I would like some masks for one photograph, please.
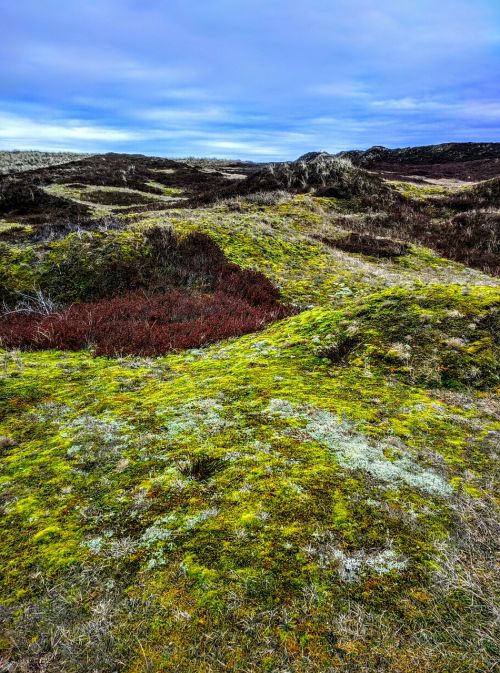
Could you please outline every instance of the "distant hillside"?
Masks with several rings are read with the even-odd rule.
[[[0,175],[22,172],[53,165],[59,165],[92,156],[92,154],[86,153],[60,152],[23,151],[0,151]]]
[[[500,159],[500,143],[469,143],[447,143],[443,144],[392,149],[381,146],[374,146],[365,151],[359,150],[352,150],[339,153],[338,156],[349,158],[356,164],[364,166],[372,166],[379,163],[396,164],[436,164],[454,162],[476,161],[482,159]]]
[[[500,174],[500,143],[453,143],[396,149],[391,149],[381,146],[375,146],[365,151],[353,150],[341,152],[337,156],[350,159],[353,163],[364,168],[404,175],[416,175],[424,177],[445,178],[453,178],[472,181],[481,180],[492,178]]]

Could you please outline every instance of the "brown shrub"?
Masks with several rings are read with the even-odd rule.
[[[139,292],[89,303],[73,304],[60,312],[47,315],[28,313],[9,313],[0,318],[0,342],[4,347],[37,350],[50,348],[73,350],[92,347],[97,355],[157,355],[173,350],[198,347],[222,339],[247,333],[261,328],[267,323],[290,314],[290,310],[278,303],[252,304],[237,295],[227,293],[220,288],[210,295],[190,295],[185,292],[173,291],[148,297]],[[258,294],[250,295],[250,299],[259,300]],[[265,291],[263,297],[267,299]]]
[[[379,237],[364,233],[353,232],[349,232],[347,236],[339,239],[334,239],[330,237],[319,237],[321,241],[330,246],[348,252],[359,253],[375,257],[387,258],[391,258],[407,254],[409,248],[409,244],[386,238]]]

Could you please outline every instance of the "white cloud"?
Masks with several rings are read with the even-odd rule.
[[[187,109],[173,109],[166,107],[153,107],[137,111],[134,116],[141,119],[177,125],[185,125],[193,122],[222,121],[228,121],[234,118],[232,114],[226,109],[217,107],[210,107],[197,110]]]
[[[122,129],[117,129],[93,125],[76,120],[64,120],[52,123],[40,122],[29,118],[11,114],[0,114],[0,143],[6,147],[27,147],[31,148],[43,146],[60,147],[70,143],[77,148],[92,142],[101,143],[117,143],[141,139],[141,134]]]
[[[404,111],[414,112],[423,111],[433,111],[454,116],[458,115],[462,117],[465,116],[478,119],[496,121],[500,120],[500,102],[494,101],[473,101],[469,100],[449,102],[426,98],[418,99],[409,97],[395,99],[379,100],[372,101],[370,105],[375,108],[382,110],[395,111]]]
[[[270,156],[274,156],[280,152],[280,148],[271,146],[257,145],[250,141],[246,142],[242,141],[227,141],[217,140],[215,141],[206,141],[202,143],[205,147],[216,150],[228,151],[233,152],[238,151],[247,154]]]

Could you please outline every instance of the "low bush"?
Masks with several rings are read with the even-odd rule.
[[[59,312],[48,315],[32,312],[10,312],[0,318],[0,342],[4,347],[37,350],[52,348],[66,350],[93,348],[96,354],[112,356],[133,354],[140,355],[159,355],[168,351],[199,347],[218,340],[247,333],[261,328],[267,323],[290,314],[290,310],[277,303],[252,304],[239,296],[217,289],[212,295],[190,295],[186,292],[173,291],[148,297],[139,292],[89,303],[74,304]],[[235,286],[228,288],[234,292]]]
[[[227,261],[221,249],[208,236],[195,232],[181,238],[167,228],[156,227],[148,230],[86,232],[81,235],[72,234],[62,241],[53,244],[38,276],[39,288],[33,292],[10,292],[11,306],[0,319],[0,342],[7,347],[34,349],[54,348],[74,350],[92,346],[101,355],[132,354],[150,355],[196,346],[259,329],[268,322],[290,314],[290,310],[281,304],[279,292],[263,273],[243,269]],[[44,310],[39,310],[41,297]]]
[[[348,252],[359,253],[373,257],[390,258],[401,256],[407,254],[410,246],[406,243],[396,241],[392,239],[373,236],[369,234],[354,232],[349,232],[347,236],[337,239],[323,236],[319,239],[329,246]]]

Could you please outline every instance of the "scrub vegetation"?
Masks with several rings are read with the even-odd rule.
[[[494,190],[488,182],[461,190],[386,179],[344,160],[314,153],[278,167],[188,159],[181,162],[111,154],[29,172],[28,187],[19,176],[2,181],[3,218],[0,224],[0,530],[0,668],[6,672],[89,673],[372,673],[476,673],[493,670],[498,660],[498,578],[494,561],[498,548],[498,448],[500,441],[500,282],[492,272],[498,269]],[[455,234],[448,247],[435,243],[446,227]],[[36,187],[35,197],[27,203],[15,195]],[[71,213],[83,204],[90,209],[79,219]],[[473,268],[456,260],[472,254]],[[40,192],[59,201],[38,203]]]

